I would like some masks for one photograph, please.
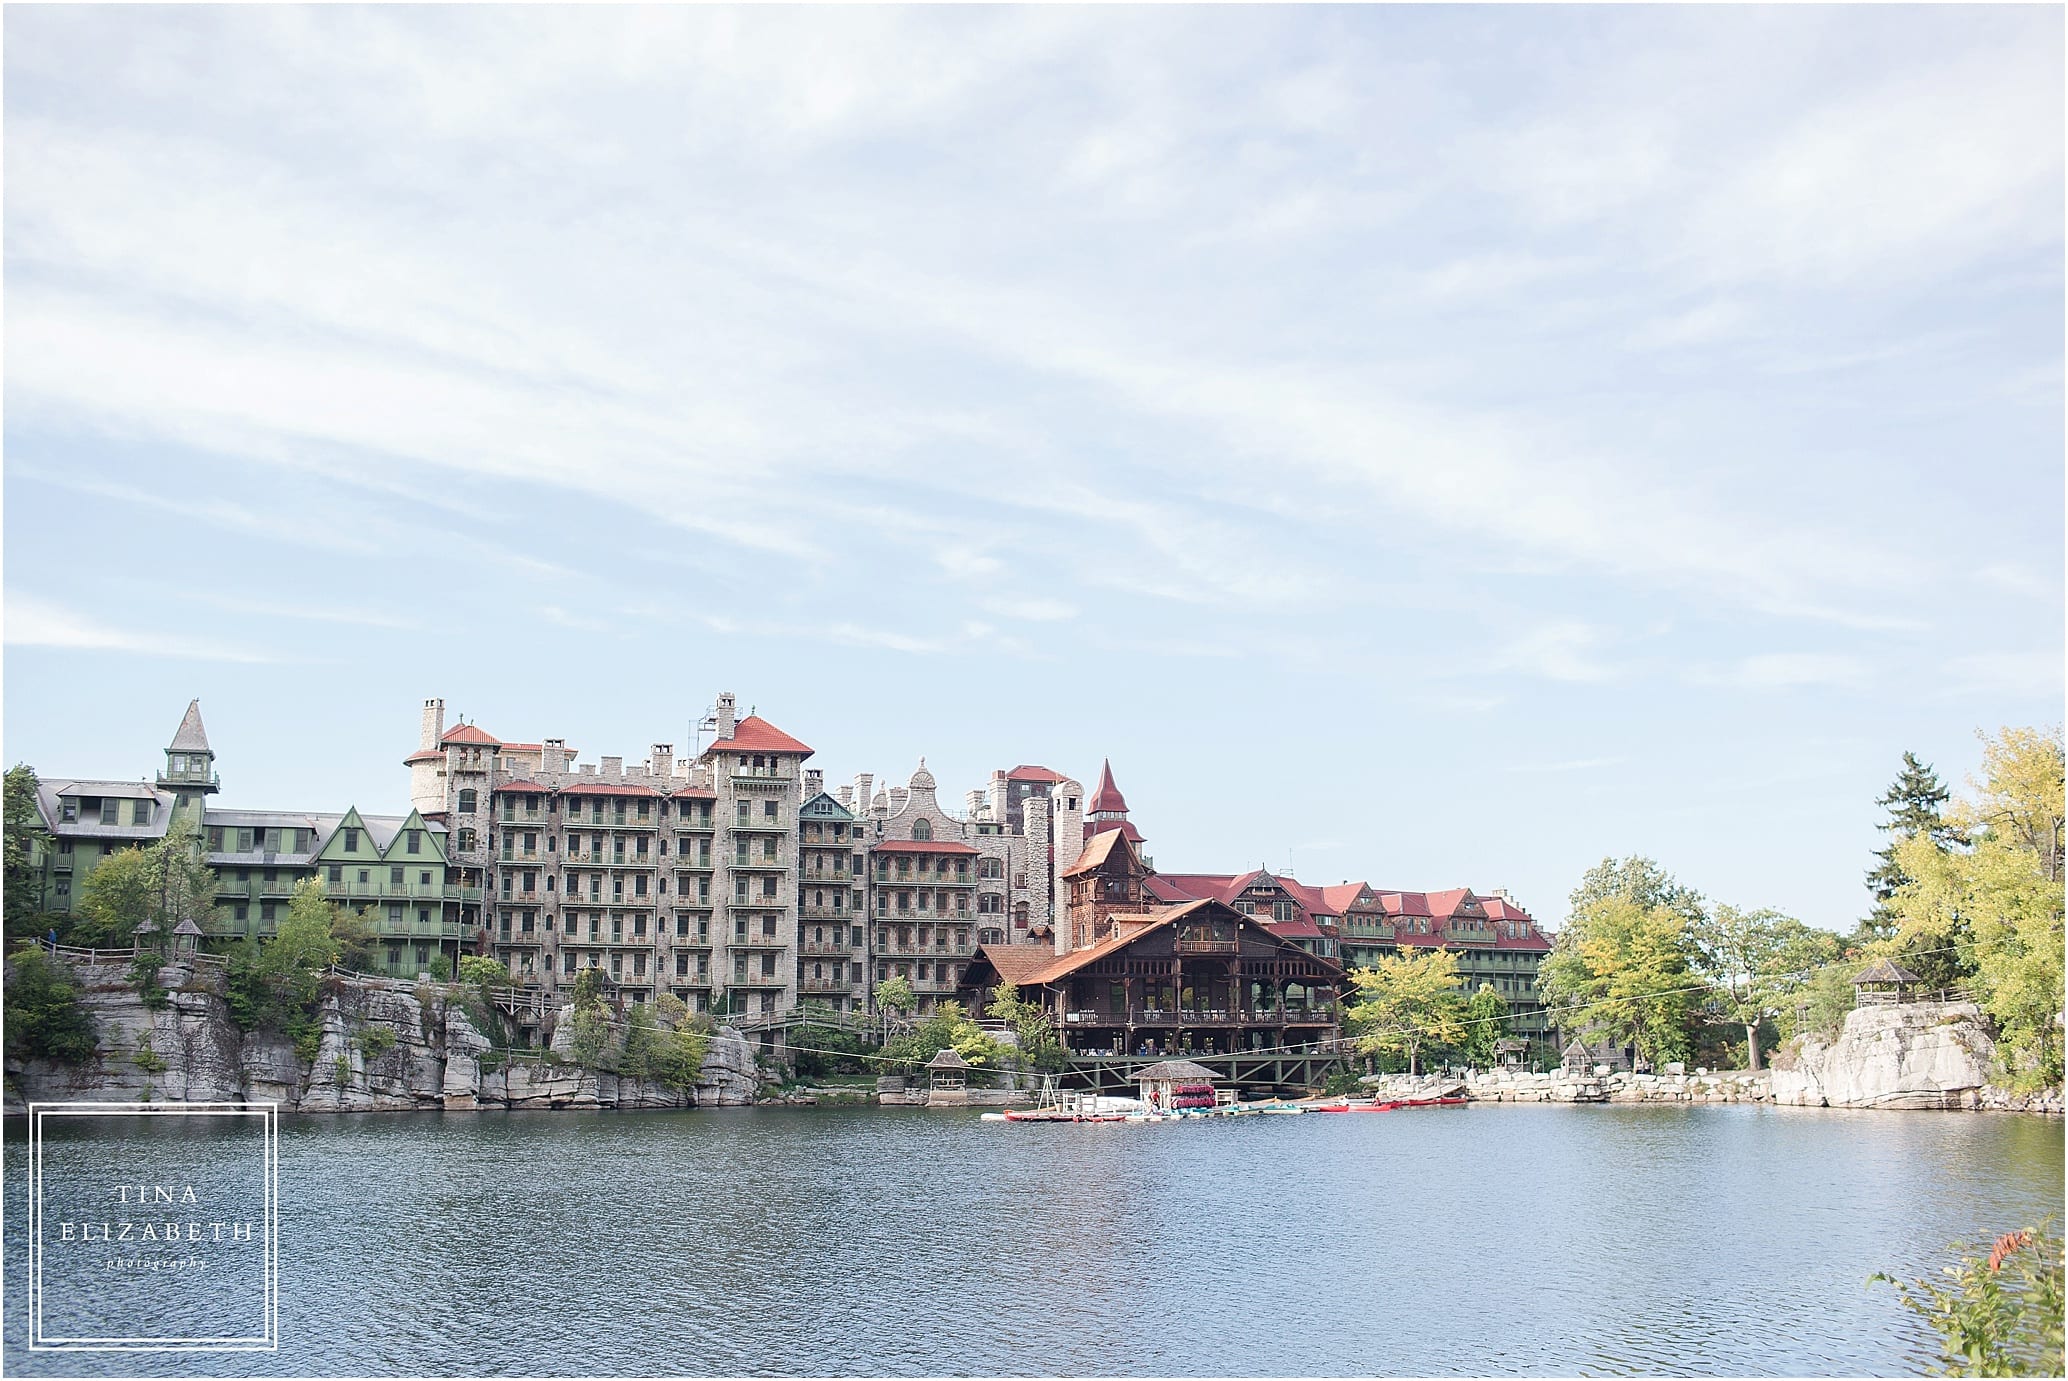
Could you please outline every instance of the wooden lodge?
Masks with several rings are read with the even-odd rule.
[[[962,981],[963,1000],[979,1017],[992,989],[1005,980],[1016,984],[1022,998],[1042,1003],[1072,1055],[1156,1058],[1178,1055],[1227,1055],[1310,1047],[1337,1037],[1340,967],[1274,934],[1264,923],[1216,900],[1204,900],[1176,906],[1104,914],[1105,936],[1064,954],[1042,945],[982,946],[975,952]]]

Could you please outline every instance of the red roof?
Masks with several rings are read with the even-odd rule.
[[[594,782],[581,782],[560,788],[561,795],[640,796],[659,796],[658,792],[647,786],[631,783],[611,783],[598,781]]]
[[[1137,843],[1143,842],[1143,837],[1131,822],[1124,820],[1110,820],[1088,821],[1085,827],[1085,836],[1087,840],[1098,834],[1108,832],[1117,832],[1123,834],[1131,841]]]
[[[1022,764],[1016,767],[1006,774],[1008,780],[1034,782],[1059,783],[1067,779],[1061,774],[1042,766]]]
[[[423,750],[409,756],[403,760],[405,766],[424,761],[443,761],[443,754],[435,750]]]
[[[1367,893],[1368,884],[1360,882],[1350,882],[1319,889],[1332,912],[1339,915],[1344,914]]]
[[[1211,899],[1226,902],[1232,900],[1231,885],[1238,880],[1232,875],[1213,875],[1164,873],[1154,875],[1156,881],[1161,882],[1166,888],[1187,899]]]
[[[526,780],[520,780],[507,783],[493,789],[495,793],[523,793],[530,794],[547,793],[552,789],[542,784]]]
[[[542,744],[536,743],[506,743],[501,745],[506,751],[521,752],[538,752],[542,750]]]
[[[1101,812],[1125,813],[1128,809],[1124,797],[1114,783],[1109,760],[1103,760],[1099,784],[1087,807],[1088,812],[1096,813]]]
[[[1288,921],[1273,921],[1265,917],[1260,916],[1255,918],[1274,934],[1286,939],[1321,938],[1324,934],[1311,918],[1303,917]]]
[[[440,740],[441,744],[471,744],[475,745],[500,746],[500,742],[474,724],[461,724],[447,731]]]
[[[913,854],[922,853],[974,855],[980,851],[967,844],[953,841],[888,840],[873,844],[871,852]]]
[[[1148,894],[1158,900],[1168,903],[1176,903],[1200,899],[1170,883],[1164,875],[1150,874],[1144,880],[1144,887]]]
[[[716,792],[712,789],[693,786],[685,786],[670,793],[672,797],[679,798],[704,799],[716,799]]]
[[[721,751],[742,752],[763,752],[811,754],[814,750],[757,716],[751,715],[738,721],[732,738],[714,741],[700,755]]]
[[[1290,878],[1280,876],[1276,881],[1311,915],[1333,917],[1339,914],[1338,909],[1329,903],[1322,889],[1309,886]]]
[[[1431,916],[1448,917],[1456,913],[1471,896],[1470,888],[1456,888],[1425,894]]]

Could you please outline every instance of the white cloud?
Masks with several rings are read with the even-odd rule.
[[[1867,683],[1870,668],[1859,658],[1842,654],[1818,653],[1771,653],[1748,656],[1726,666],[1691,669],[1689,679],[1697,683],[1739,687],[1747,689],[1780,689],[1801,686],[1855,687]]]
[[[12,646],[127,653],[135,656],[238,663],[269,663],[284,660],[276,656],[175,633],[138,631],[115,628],[54,602],[11,589],[5,600],[5,642]]]
[[[1579,622],[1566,621],[1544,625],[1517,638],[1494,656],[1493,664],[1496,669],[1516,671],[1553,680],[1580,683],[1600,683],[1616,679],[1622,672],[1594,655],[1608,639],[1605,630]]]
[[[1040,597],[1022,598],[998,598],[985,601],[982,607],[1002,617],[1034,622],[1054,622],[1074,619],[1079,612],[1076,606],[1059,599]]]

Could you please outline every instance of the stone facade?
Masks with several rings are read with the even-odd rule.
[[[695,1009],[755,1015],[796,1005],[798,973],[798,830],[808,748],[757,717],[737,718],[732,694],[720,694],[710,724],[717,737],[692,760],[677,757],[671,744],[657,743],[636,767],[613,755],[578,765],[562,739],[506,744],[471,723],[445,729],[443,701],[427,701],[419,747],[408,759],[415,808],[447,825],[460,887],[479,886],[483,899],[479,916],[462,915],[481,951],[494,955],[552,1004],[584,968],[602,970],[624,1000],[646,1001],[667,990]]]

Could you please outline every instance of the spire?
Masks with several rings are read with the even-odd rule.
[[[197,699],[192,700],[167,751],[212,753],[203,725]]]
[[[1124,815],[1128,808],[1124,797],[1115,784],[1108,760],[1102,760],[1102,771],[1098,786],[1088,805],[1088,811],[1094,815],[1110,813]]]

